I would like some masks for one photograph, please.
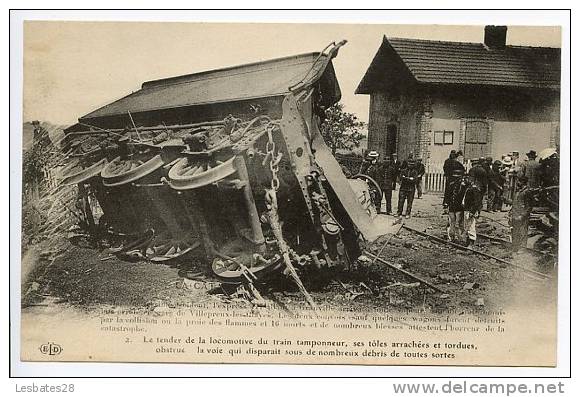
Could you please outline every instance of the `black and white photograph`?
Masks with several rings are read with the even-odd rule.
[[[23,45],[21,215],[19,296],[11,295],[20,305],[20,360],[29,362],[229,363],[556,367],[558,344],[558,291],[567,286],[570,262],[560,262],[561,217],[569,217],[569,202],[560,209],[561,161],[568,150],[570,131],[562,105],[562,27],[549,24],[441,24],[434,18],[431,24],[259,23],[37,20],[23,21]]]

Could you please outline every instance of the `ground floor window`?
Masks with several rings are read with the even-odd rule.
[[[449,131],[445,130],[443,131],[435,131],[434,134],[434,144],[437,145],[452,145],[454,142],[454,131]]]
[[[489,151],[488,145],[490,144],[489,139],[490,125],[487,120],[465,120],[465,140],[464,155],[465,159],[474,159],[486,156]]]

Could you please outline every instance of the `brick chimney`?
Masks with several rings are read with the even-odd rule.
[[[506,45],[507,26],[502,26],[487,25],[485,28],[484,42],[486,46],[490,49],[504,49]]]

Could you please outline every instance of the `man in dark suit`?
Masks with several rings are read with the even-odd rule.
[[[400,171],[400,186],[398,202],[397,216],[401,218],[406,200],[407,203],[405,217],[410,218],[415,193],[417,176],[417,171],[413,159],[405,162]]]
[[[386,213],[391,215],[392,209],[392,192],[396,186],[396,181],[399,173],[399,169],[398,165],[394,162],[390,156],[387,156],[379,179],[378,182],[385,196],[386,204]]]
[[[392,153],[391,158],[391,159],[396,170],[396,176],[393,181],[393,190],[396,190],[396,184],[399,177],[399,175],[401,168],[401,163],[398,159],[398,157],[397,153]]]
[[[443,205],[446,210],[448,207],[454,183],[465,174],[465,168],[462,163],[457,160],[456,153],[453,149],[450,153],[449,158],[445,162],[443,168],[444,168],[445,184],[444,198]]]

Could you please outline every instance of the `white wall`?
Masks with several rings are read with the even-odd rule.
[[[492,138],[492,157],[495,159],[501,159],[502,154],[516,150],[520,152],[520,157],[523,158],[528,151],[532,149],[539,153],[542,150],[550,146],[550,136],[552,127],[551,122],[516,122],[496,121],[493,123]],[[436,118],[432,118],[431,144],[430,147],[430,163],[434,165],[443,163],[448,156],[451,150],[459,150],[459,142],[460,120]],[[454,131],[454,140],[453,145],[433,145],[433,132],[441,130]]]
[[[492,156],[496,159],[500,159],[502,154],[516,150],[520,152],[520,158],[525,158],[525,153],[532,149],[538,153],[545,148],[550,146],[551,122],[512,122],[496,121],[493,126],[492,137],[493,142],[492,147]]]

